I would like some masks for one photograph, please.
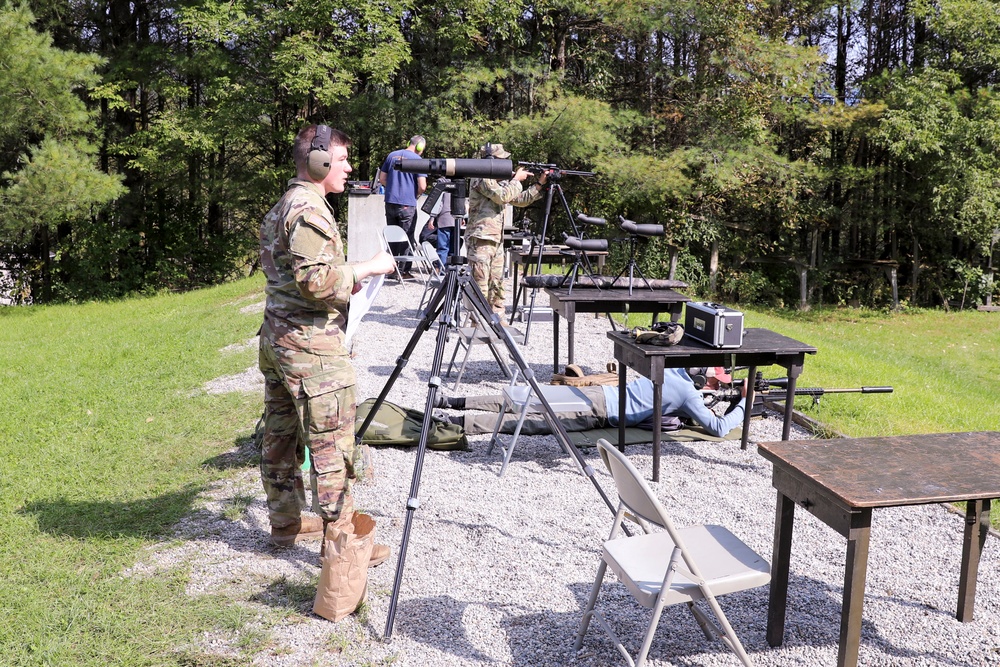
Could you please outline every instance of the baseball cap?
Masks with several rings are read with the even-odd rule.
[[[487,143],[480,149],[480,156],[484,158],[493,157],[493,158],[504,159],[509,158],[511,154],[505,150],[502,143]]]
[[[706,373],[707,377],[714,377],[721,383],[729,384],[732,383],[732,376],[726,372],[724,367],[709,367]]]

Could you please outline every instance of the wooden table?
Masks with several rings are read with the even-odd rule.
[[[816,354],[817,348],[762,328],[750,328],[745,330],[742,347],[722,350],[713,348],[685,336],[681,343],[671,346],[638,345],[627,332],[608,332],[608,337],[613,341],[615,358],[619,363],[619,386],[624,388],[626,384],[626,367],[631,368],[653,381],[654,417],[662,412],[662,394],[663,372],[665,368],[681,368],[705,366],[749,366],[749,378],[754,378],[759,366],[780,365],[786,369],[788,381],[783,419],[782,439],[787,441],[790,431],[796,379],[801,373],[806,354]],[[661,436],[661,420],[653,418],[653,480],[658,482]],[[754,392],[752,379],[748,384],[744,414],[741,448],[746,449],[748,445],[749,424]],[[619,419],[619,449],[624,450],[625,436],[625,420]],[[626,393],[620,390],[619,414],[624,416]]]
[[[574,363],[575,335],[575,322],[577,313],[607,313],[622,312],[652,313],[654,323],[660,313],[669,313],[672,321],[679,321],[683,310],[683,303],[690,301],[689,297],[670,289],[648,290],[637,290],[630,296],[625,288],[601,289],[577,286],[571,291],[567,288],[545,288],[553,313],[553,373],[560,373],[559,354],[559,317],[565,318],[568,326],[568,364]]]
[[[854,667],[858,662],[872,508],[967,501],[967,508],[959,582],[957,620],[964,622],[972,621],[979,560],[989,528],[990,498],[1000,498],[1000,432],[972,432],[873,438],[789,441],[758,444],[758,452],[773,463],[773,486],[778,490],[767,631],[768,644],[779,647],[783,641],[795,504],[799,504],[847,539],[845,576],[837,666]]]
[[[575,259],[567,245],[547,245],[540,249],[536,247],[532,252],[526,252],[520,247],[515,245],[510,248],[511,271],[513,284],[512,289],[513,295],[512,308],[516,313],[519,299],[524,306],[527,300],[526,290],[522,284],[519,292],[518,264],[521,266],[521,279],[528,275],[537,265],[540,251],[543,264],[564,263],[568,260]],[[610,254],[606,251],[584,253],[592,261],[596,260],[596,270],[598,274],[602,274],[608,254]]]

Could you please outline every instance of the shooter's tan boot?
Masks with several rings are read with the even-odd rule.
[[[321,517],[313,515],[304,515],[296,522],[284,527],[276,527],[272,526],[270,540],[273,545],[281,547],[288,547],[300,541],[316,539],[321,539],[324,533],[324,523]]]

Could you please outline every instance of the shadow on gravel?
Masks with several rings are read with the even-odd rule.
[[[444,596],[400,601],[395,629],[413,640],[452,654],[462,661],[534,667],[541,664],[610,665],[622,663],[621,655],[597,623],[590,624],[579,655],[572,650],[590,587],[589,581],[568,586],[580,608],[570,612],[534,611],[525,614],[522,606],[484,602],[471,603]],[[719,601],[749,655],[766,660],[769,654],[810,646],[837,654],[842,590],[809,577],[791,576],[790,590],[804,593],[790,596],[783,646],[772,648],[766,642],[768,591],[767,587],[726,595]],[[707,640],[685,605],[665,607],[649,654],[651,660],[667,660],[674,665],[704,665],[706,660],[737,664],[734,654],[719,640]],[[597,605],[633,654],[638,649],[652,613],[638,605],[624,586],[607,576]],[[932,649],[919,651],[896,647],[884,639],[873,624],[866,620],[862,624],[862,644],[883,655],[928,664],[960,666],[966,664]],[[927,606],[918,603],[879,596],[865,596],[921,609]],[[789,664],[799,664],[802,655],[788,655]],[[928,613],[950,614],[928,608]],[[510,660],[496,652],[509,653]]]

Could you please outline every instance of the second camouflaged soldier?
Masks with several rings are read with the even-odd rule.
[[[473,278],[495,312],[503,316],[505,296],[503,282],[504,259],[503,246],[503,213],[505,204],[526,207],[540,198],[548,173],[541,174],[536,183],[523,190],[523,181],[530,175],[526,169],[519,168],[509,181],[473,178],[469,183],[469,213],[466,235],[467,257],[470,263]],[[479,151],[480,158],[505,159],[511,157],[501,144],[488,144]]]
[[[321,538],[328,523],[350,523],[353,512],[351,485],[357,476],[360,452],[355,452],[355,373],[343,341],[351,295],[361,289],[361,279],[394,271],[394,259],[383,250],[364,262],[347,265],[341,234],[325,195],[344,192],[351,167],[348,161],[349,137],[324,125],[308,125],[299,131],[292,148],[297,177],[289,181],[287,191],[264,219],[260,229],[261,266],[266,277],[266,306],[260,336],[259,367],[265,379],[265,402],[261,476],[267,498],[272,544],[287,547],[302,539]],[[319,516],[300,514],[306,503],[301,469],[307,446],[310,450],[313,508]],[[389,548],[377,544],[370,564],[386,560]]]

